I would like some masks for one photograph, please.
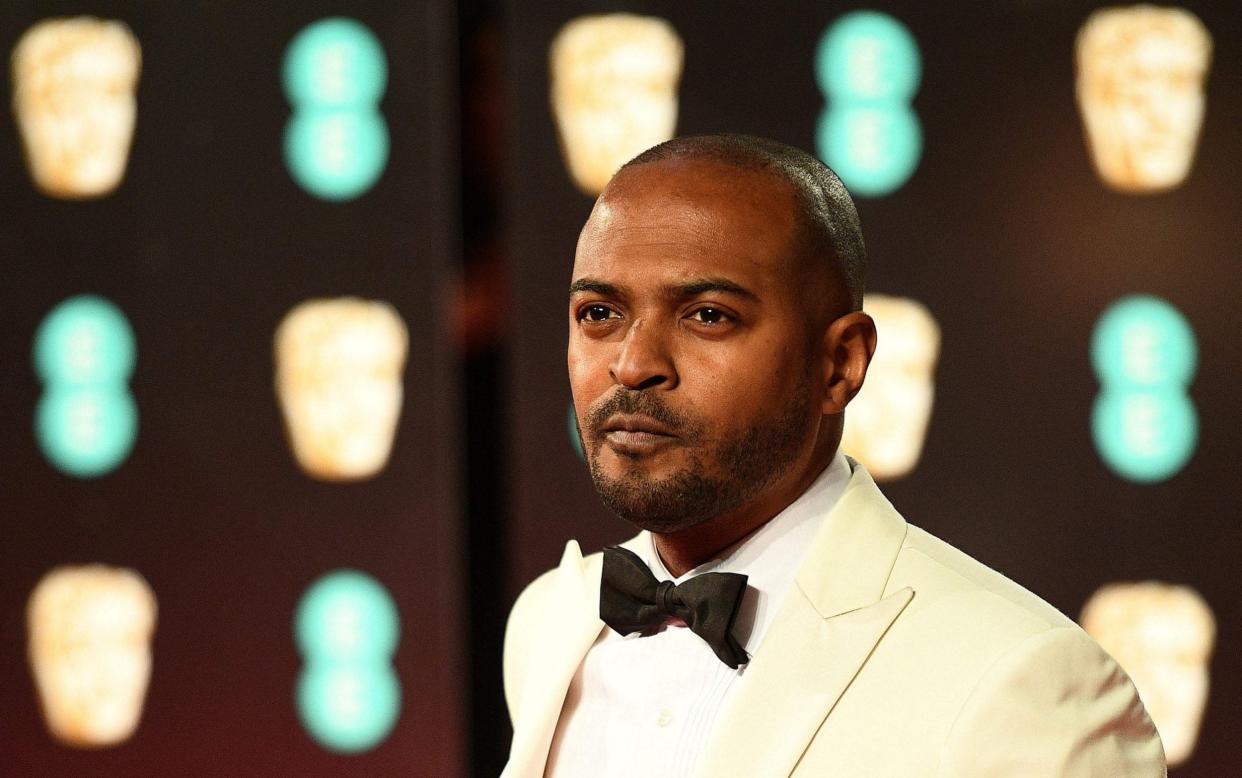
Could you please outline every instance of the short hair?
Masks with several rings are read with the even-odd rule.
[[[865,289],[866,254],[857,209],[841,180],[827,165],[805,151],[770,139],[734,133],[720,133],[676,137],[646,150],[622,166],[621,170],[659,161],[689,159],[710,160],[741,169],[765,171],[787,182],[794,188],[801,247],[813,257],[822,257],[844,283],[853,310],[860,310]]]

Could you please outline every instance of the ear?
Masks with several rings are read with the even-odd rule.
[[[829,415],[843,413],[847,405],[862,387],[870,361],[876,349],[877,335],[874,322],[869,315],[860,311],[855,311],[844,315],[832,322],[824,334],[821,342],[822,388],[822,414]]]

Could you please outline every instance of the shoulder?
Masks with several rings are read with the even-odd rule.
[[[1074,622],[1044,600],[998,572],[917,527],[909,525],[885,587],[885,595],[907,588],[913,591],[912,598],[881,644],[880,654],[893,653],[893,660],[936,688],[938,697],[961,704],[986,674],[1007,655],[1024,652],[1029,641],[1050,640],[1040,656],[1059,647],[1082,644],[1094,648],[1105,660],[1107,656]]]
[[[957,777],[1022,772],[1068,776],[1122,775],[1155,778],[1166,775],[1164,751],[1158,734],[1126,673],[1083,631],[1072,626],[1052,628],[1035,633],[1002,652],[980,676],[953,721],[941,752],[940,775]]]
[[[577,541],[567,541],[564,554],[558,566],[546,571],[525,587],[512,606],[507,622],[505,652],[509,653],[511,643],[518,641],[537,625],[550,608],[560,607],[556,602],[558,577],[566,573],[568,568],[574,568],[586,572],[587,578],[591,577],[590,572],[602,567],[602,552],[595,552],[583,557]],[[620,545],[631,548],[643,536],[640,535]]]
[[[931,673],[942,673],[943,695],[956,701],[942,752],[941,775],[963,776],[1023,773],[1054,758],[1060,761],[1055,775],[1121,774],[1139,776],[1163,776],[1163,753],[1158,736],[1129,678],[1116,662],[1070,618],[1014,581],[919,528],[910,526],[890,578],[889,588],[911,587],[915,592],[909,608],[894,627],[910,639],[901,642],[918,646],[919,662]]]
[[[936,618],[962,623],[962,627],[971,632],[989,633],[1002,642],[1021,640],[1032,634],[1050,629],[1078,630],[1076,623],[1041,598],[1002,574],[914,525],[910,525],[895,563],[886,589],[891,590],[908,586],[915,591],[915,611],[932,610]]]

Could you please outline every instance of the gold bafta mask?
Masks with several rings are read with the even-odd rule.
[[[151,641],[156,621],[156,599],[146,581],[135,571],[96,564],[76,567],[57,567],[44,576],[30,595],[27,605],[28,653],[48,730],[60,741],[77,747],[100,747],[121,743],[133,733],[140,719],[152,665]]]
[[[677,90],[683,64],[683,44],[674,29],[663,19],[623,14],[578,17],[564,25],[550,48],[551,102],[558,127],[563,153],[573,180],[586,193],[597,196],[620,166],[642,151],[674,136],[678,106]]]
[[[921,454],[934,398],[933,372],[938,358],[940,343],[939,327],[925,306],[914,300],[869,293],[865,298],[864,309],[876,321],[878,344],[863,387],[849,405],[845,415],[842,450],[859,460],[877,480],[900,478],[913,470]]]
[[[402,374],[408,351],[408,334],[402,319],[388,303],[351,298],[309,300],[300,304],[287,314],[275,334],[276,388],[295,458],[311,476],[330,481],[367,479],[380,471],[388,460],[403,399]]]
[[[1102,9],[1092,13],[1079,32],[1076,45],[1077,75],[1077,97],[1095,167],[1105,184],[1124,192],[1159,192],[1178,186],[1187,176],[1193,160],[1205,107],[1204,83],[1211,57],[1212,41],[1205,27],[1192,13],[1180,8],[1141,5]]]
[[[1080,623],[1131,677],[1162,739],[1169,766],[1186,761],[1195,746],[1208,695],[1209,681],[1208,663],[1215,640],[1215,620],[1209,607],[1200,595],[1189,587],[1149,581],[1138,583],[1113,583],[1100,588],[1084,606]]]
[[[136,88],[141,62],[140,46],[124,23],[84,17],[45,20],[34,25],[22,36],[12,53],[13,105],[33,182],[48,195],[70,199],[97,197],[113,191],[124,175],[136,118]]]

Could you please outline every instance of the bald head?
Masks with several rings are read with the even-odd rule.
[[[861,310],[865,284],[866,255],[858,214],[850,195],[833,171],[813,156],[801,150],[769,139],[737,134],[710,134],[678,137],[651,148],[624,165],[613,180],[620,185],[624,172],[659,163],[700,161],[715,163],[740,170],[765,173],[787,185],[792,192],[795,250],[809,261],[811,267],[824,272],[832,287],[841,289],[849,310]]]

